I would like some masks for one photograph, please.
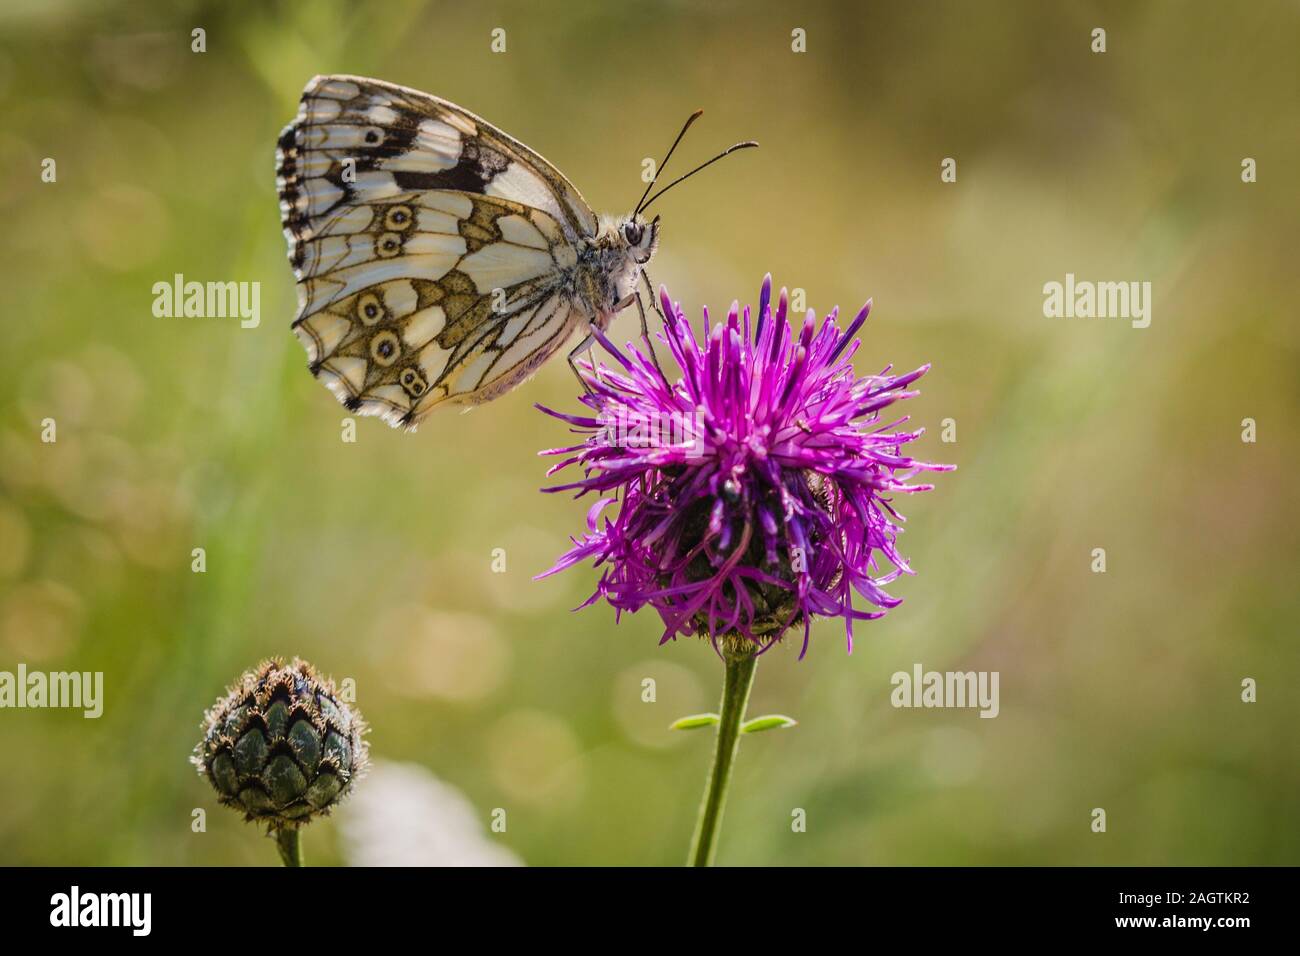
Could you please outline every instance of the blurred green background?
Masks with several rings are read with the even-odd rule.
[[[910,520],[900,546],[919,573],[891,589],[906,602],[881,621],[860,625],[849,657],[839,622],[822,622],[804,662],[787,646],[763,658],[750,711],[793,713],[800,726],[744,742],[719,854],[732,864],[1300,864],[1298,721],[1297,250],[1300,246],[1299,9],[1295,3],[826,3],[137,3],[9,0],[0,11],[0,313],[0,669],[104,671],[106,712],[0,710],[0,864],[273,864],[273,845],[224,808],[186,762],[204,712],[231,679],[266,655],[303,655],[337,678],[354,677],[376,759],[420,765],[469,800],[468,828],[531,864],[675,864],[683,861],[712,743],[707,733],[668,733],[672,718],[715,707],[722,668],[707,647],[690,640],[658,648],[659,620],[648,611],[617,624],[605,606],[572,613],[596,580],[589,568],[534,582],[582,525],[587,504],[545,494],[541,450],[569,436],[531,406],[576,407],[574,379],[558,359],[521,390],[465,416],[443,411],[411,436],[361,418],[355,445],[340,441],[341,406],[310,376],[289,327],[295,301],[273,187],[273,142],[314,73],[357,72],[431,91],[481,114],[552,159],[602,212],[624,213],[641,193],[641,161],[662,151],[690,110],[707,110],[675,161],[677,172],[739,138],[762,142],[663,199],[663,245],[652,272],[691,312],[754,299],[766,270],[820,311],[876,299],[857,369],[935,363],[909,410],[929,430],[918,451],[961,468],[901,507]],[[1002,714],[891,708],[889,675],[919,662],[931,670],[999,670]],[[177,273],[191,280],[260,281],[262,325],[242,330],[237,319],[154,318],[151,287]],[[1153,322],[1044,318],[1042,285],[1065,277],[1154,283]],[[353,862],[341,813],[305,836],[310,862]],[[390,832],[431,825],[393,808]],[[958,159],[958,182],[940,183],[942,158]],[[1240,702],[1244,677],[1259,681],[1258,703]],[[507,810],[507,832],[487,832],[493,808]],[[57,184],[40,182],[42,158],[57,159]],[[1106,808],[1108,833],[1090,832],[1092,808]],[[1242,158],[1257,159],[1259,182],[1241,182]],[[207,53],[189,52],[193,27],[206,29]],[[1096,26],[1107,29],[1107,53],[1089,51]],[[190,572],[194,547],[206,548],[207,573]],[[57,419],[56,444],[38,438],[45,417]],[[207,832],[191,832],[192,809],[208,810]],[[1244,417],[1258,421],[1258,442],[1241,442]],[[1107,574],[1089,570],[1096,547],[1107,549]],[[494,27],[506,29],[507,53],[490,52]],[[792,29],[806,29],[807,53],[791,52]],[[940,442],[942,419],[956,420],[957,442]],[[791,832],[793,809],[807,811],[807,833]],[[643,679],[657,681],[657,702],[641,702]],[[614,338],[630,339],[636,319],[622,316]]]

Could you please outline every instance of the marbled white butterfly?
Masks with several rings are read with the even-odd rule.
[[[280,209],[300,301],[293,328],[309,354],[309,367],[351,411],[412,429],[438,404],[482,404],[517,386],[560,348],[575,330],[605,329],[617,312],[636,302],[647,343],[645,312],[637,286],[659,243],[659,216],[647,222],[641,214],[667,189],[735,149],[757,144],[740,143],[652,194],[653,178],[629,217],[597,217],[572,183],[537,153],[465,109],[422,92],[367,78],[336,75],[314,77],[302,94],[298,115],[279,137],[276,158]],[[590,333],[569,356],[570,363],[594,342]],[[668,159],[698,112],[685,124],[663,162]]]

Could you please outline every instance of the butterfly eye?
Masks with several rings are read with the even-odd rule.
[[[639,245],[643,237],[643,226],[639,223],[630,220],[624,227],[624,231],[625,237],[629,244],[634,246]]]

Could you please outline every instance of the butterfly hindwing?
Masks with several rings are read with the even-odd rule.
[[[411,427],[441,402],[477,404],[513,387],[560,347],[579,319],[563,280],[576,255],[558,223],[543,211],[498,198],[461,192],[401,193],[378,202],[355,205],[322,223],[322,230],[300,243],[300,315],[293,328],[308,351],[310,367],[348,408],[361,414],[381,414],[390,424]]]

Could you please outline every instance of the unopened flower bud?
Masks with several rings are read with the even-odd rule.
[[[209,778],[221,803],[243,811],[247,820],[265,822],[271,831],[298,826],[319,815],[326,814],[346,796],[366,764],[367,747],[362,735],[366,727],[359,714],[340,700],[331,682],[319,676],[310,664],[296,659],[290,667],[272,659],[243,675],[205,716],[204,735],[192,759],[201,774]]]

